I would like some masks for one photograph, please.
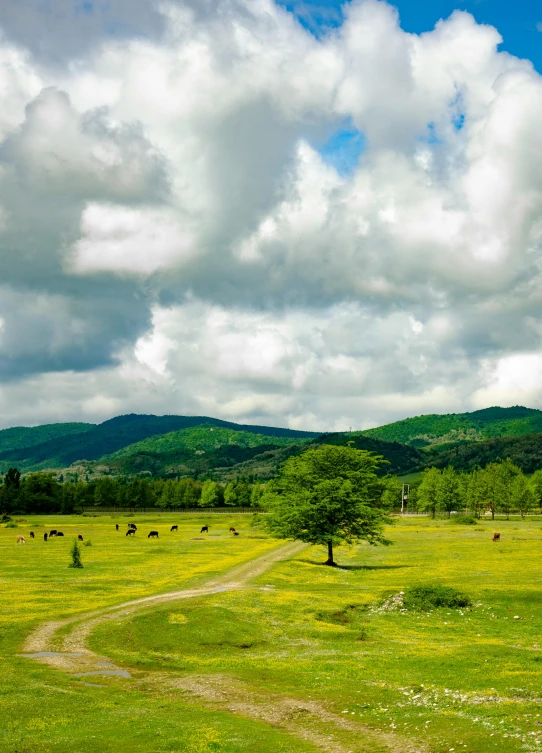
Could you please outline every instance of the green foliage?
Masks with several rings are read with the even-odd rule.
[[[408,471],[424,462],[424,455],[413,447],[394,441],[386,441],[370,436],[365,432],[350,432],[342,434],[337,433],[331,434],[324,434],[313,441],[313,444],[323,444],[347,446],[360,450],[365,450],[383,457],[385,461],[379,469],[378,474],[395,474],[399,475]]]
[[[18,524],[17,523],[13,521],[10,521],[6,523],[4,527],[7,528],[13,529],[14,528],[18,528]]]
[[[217,483],[211,480],[207,480],[203,485],[201,494],[201,498],[200,503],[202,507],[212,507],[217,506],[219,497],[218,492],[218,487]]]
[[[430,611],[437,608],[444,608],[453,609],[466,608],[472,605],[471,599],[466,595],[451,587],[439,585],[421,585],[409,587],[405,592],[403,599],[403,606],[407,609],[415,611]]]
[[[390,544],[383,534],[384,525],[390,522],[382,508],[382,494],[385,486],[376,474],[383,459],[370,453],[343,446],[324,445],[287,460],[278,479],[268,485],[262,499],[269,512],[265,524],[270,533],[280,538],[293,538],[313,544],[323,544],[328,546],[328,564],[333,565],[333,546],[344,542],[350,544],[365,540],[372,544]]]
[[[438,504],[438,495],[440,479],[440,473],[438,469],[434,468],[429,468],[424,471],[421,482],[417,489],[417,506],[419,511],[426,512],[430,512],[434,519]]]
[[[77,539],[74,539],[70,552],[71,558],[72,560],[68,568],[84,568],[81,560],[81,554],[79,545]]]

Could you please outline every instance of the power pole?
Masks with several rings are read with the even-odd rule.
[[[405,502],[407,502],[409,497],[409,484],[402,484],[401,514],[405,514],[404,513]]]

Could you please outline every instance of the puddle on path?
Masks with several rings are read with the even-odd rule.
[[[119,669],[115,670],[100,670],[77,673],[75,673],[71,676],[77,677],[96,676],[119,676],[127,679],[131,679],[131,674],[126,670]]]
[[[80,657],[84,655],[82,652],[69,653],[63,652],[45,651],[41,651],[43,652],[17,654],[17,656],[25,658],[30,658],[34,659],[48,657]]]

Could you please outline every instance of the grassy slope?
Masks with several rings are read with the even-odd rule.
[[[542,432],[542,411],[517,406],[509,408],[494,407],[464,414],[427,415],[410,418],[380,427],[364,431],[365,435],[386,440],[421,446],[446,442],[474,441],[489,437],[510,436],[519,436],[535,432]]]
[[[0,472],[13,464],[25,471],[47,468],[64,468],[79,460],[94,460],[116,452],[127,446],[148,438],[185,428],[195,427],[202,424],[208,424],[227,429],[233,429],[258,434],[264,433],[274,439],[289,438],[298,440],[317,436],[317,434],[273,427],[267,427],[238,425],[212,418],[200,417],[138,415],[133,414],[114,418],[101,424],[78,436],[55,438],[32,447],[0,452]]]
[[[94,428],[95,424],[79,423],[61,423],[44,425],[33,427],[16,427],[0,430],[0,452],[4,452],[17,450],[28,447],[33,447],[48,441],[69,436],[85,433]]]
[[[539,577],[542,555],[537,543],[542,532],[541,522],[500,522],[502,539],[499,545],[491,543],[492,523],[483,523],[472,529],[424,519],[401,521],[390,534],[397,544],[391,549],[356,548],[338,553],[342,569],[330,570],[319,565],[325,552],[316,550],[303,553],[293,561],[282,563],[258,580],[268,590],[225,594],[152,610],[133,619],[102,625],[91,639],[91,645],[131,667],[181,676],[208,674],[242,681],[247,699],[252,692],[285,695],[320,703],[338,713],[384,730],[394,730],[429,746],[431,753],[442,753],[453,749],[476,753],[516,753],[540,749],[535,741],[542,741],[538,699],[542,675],[542,652],[539,646],[542,619]],[[417,583],[437,583],[454,586],[471,595],[477,605],[472,611],[436,610],[430,614],[383,612],[376,607],[388,596]],[[369,750],[360,746],[361,737],[344,731],[339,739],[353,752]]]

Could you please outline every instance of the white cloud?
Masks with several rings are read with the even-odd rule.
[[[542,403],[536,387],[541,339],[542,141],[542,79],[527,62],[497,51],[499,32],[458,11],[424,35],[405,34],[391,5],[375,0],[356,0],[346,7],[344,26],[317,40],[271,0],[145,4],[100,4],[94,19],[73,24],[80,51],[59,36],[57,59],[28,14],[0,11],[0,20],[11,40],[0,40],[0,94],[7,105],[0,114],[0,303],[4,422],[16,421],[13,399],[29,400],[36,421],[83,410],[100,418],[110,411],[205,412],[226,417],[320,428],[371,424],[410,413],[466,409],[492,400]],[[349,176],[338,175],[315,148],[347,121],[364,133],[366,148]],[[119,14],[127,20],[124,35],[108,37],[100,23]],[[55,0],[60,24],[67,3]],[[532,377],[514,382],[515,373]]]

